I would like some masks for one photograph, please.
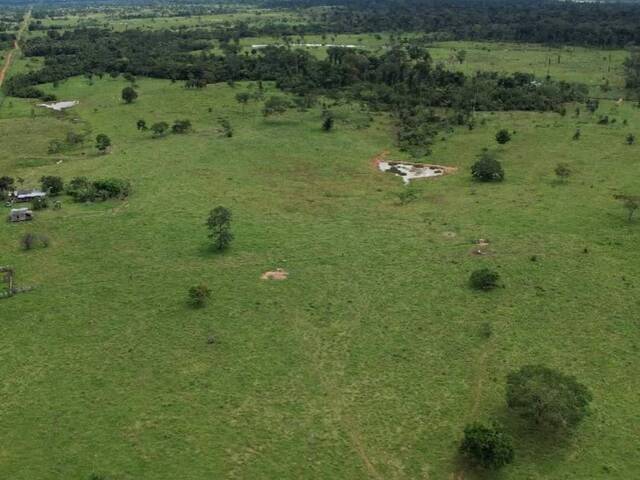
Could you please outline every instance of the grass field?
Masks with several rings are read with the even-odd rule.
[[[478,114],[478,128],[450,133],[433,148],[432,162],[458,167],[458,174],[414,184],[420,199],[402,207],[395,196],[405,188],[399,178],[375,171],[371,159],[385,149],[397,159],[390,121],[380,114],[369,128],[357,128],[365,114],[356,107],[340,106],[335,131],[323,133],[319,108],[265,121],[254,103],[243,113],[233,96],[247,85],[213,85],[196,92],[166,81],[138,79],[140,98],[130,106],[119,101],[125,81],[104,78],[93,85],[78,77],[49,90],[64,100],[80,99],[80,105],[63,116],[33,110],[29,101],[13,99],[0,109],[0,174],[25,178],[25,186],[35,186],[42,175],[127,178],[134,188],[129,200],[79,205],[62,196],[63,209],[40,212],[31,224],[5,224],[0,229],[0,264],[16,267],[18,285],[36,285],[36,290],[0,302],[3,323],[0,479],[86,479],[92,472],[113,479],[295,478],[404,479],[477,478],[457,462],[456,449],[466,422],[499,418],[516,441],[517,460],[500,475],[505,479],[630,479],[637,475],[638,357],[637,321],[640,267],[639,222],[629,224],[613,194],[640,191],[639,146],[625,145],[625,135],[639,130],[640,111],[630,103],[602,102],[600,110],[618,121],[602,126],[583,109],[581,116],[514,112]],[[529,363],[542,363],[578,376],[594,393],[592,414],[567,441],[541,439],[506,414],[503,378],[509,371]],[[482,147],[495,147],[494,134],[500,127],[515,131],[512,142],[498,148],[506,171],[506,182],[494,185],[472,183],[468,169]],[[204,222],[209,209],[221,204],[233,209],[236,241],[226,254],[211,252]],[[155,140],[135,128],[138,118],[151,122],[190,118],[196,131]],[[466,286],[470,272],[485,265],[499,270],[505,287],[489,293],[475,293]],[[70,131],[90,133],[86,146],[48,156],[48,140],[62,139]],[[214,295],[206,308],[197,311],[186,305],[186,289],[201,282],[211,286]],[[52,243],[47,249],[22,252],[18,240],[26,231],[48,235]],[[91,141],[99,133],[109,134],[114,146],[108,155],[97,155]],[[285,282],[261,282],[262,271],[286,267],[291,277]],[[558,162],[567,162],[574,172],[565,186],[555,183],[553,170]],[[488,238],[492,254],[480,258],[470,254],[475,239]],[[217,133],[218,117],[227,116],[236,130],[232,139]],[[487,61],[467,45],[469,64]],[[513,53],[504,69],[522,61]],[[570,140],[577,127],[583,132],[580,141]],[[567,76],[587,75],[567,67]],[[596,83],[599,67],[593,66],[591,80]],[[531,62],[545,58],[534,50]],[[585,52],[596,59],[607,54]]]

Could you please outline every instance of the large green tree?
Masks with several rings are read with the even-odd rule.
[[[540,365],[527,365],[507,375],[506,398],[508,407],[535,426],[559,430],[574,427],[587,415],[589,405],[592,399],[592,395],[587,387],[577,381],[575,377],[564,374],[556,370]]]

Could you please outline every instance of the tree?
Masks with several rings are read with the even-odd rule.
[[[199,285],[190,287],[188,292],[189,302],[192,306],[196,308],[200,308],[204,306],[211,295],[211,291],[204,283]]]
[[[0,177],[0,193],[5,192],[7,192],[13,189],[14,183],[14,179],[11,177],[7,176],[4,176]]]
[[[214,248],[219,251],[225,250],[230,244],[234,237],[231,231],[231,224],[232,214],[230,210],[222,206],[218,206],[210,212],[206,224],[210,231],[209,236],[213,241]]]
[[[96,147],[99,151],[101,153],[105,153],[107,149],[111,146],[111,141],[109,137],[105,134],[98,134],[96,137]]]
[[[123,89],[121,94],[122,98],[125,102],[125,103],[130,104],[138,98],[138,94],[134,88],[130,86],[128,86]]]
[[[626,136],[626,142],[628,145],[632,145],[634,144],[636,139],[634,134],[630,133]]]
[[[461,65],[464,61],[465,61],[467,53],[465,50],[460,50],[456,52],[456,58]]]
[[[152,125],[151,128],[154,137],[160,137],[165,135],[169,128],[169,126],[167,122],[161,121],[162,122],[157,122]]]
[[[536,426],[558,430],[574,427],[587,415],[592,396],[588,388],[577,381],[575,377],[567,375],[547,367],[539,365],[527,365],[507,375],[506,396],[507,406],[526,420]]]
[[[487,268],[483,268],[473,272],[470,276],[469,281],[471,287],[477,290],[490,290],[496,288],[498,285],[499,275],[498,273]]]
[[[476,423],[465,426],[464,435],[459,450],[462,455],[475,464],[483,468],[497,470],[513,462],[514,456],[514,450],[510,438],[504,434],[501,430],[494,426],[485,426],[479,423]]]
[[[322,126],[322,130],[326,132],[332,131],[334,123],[334,120],[332,115],[328,115],[324,120]]]
[[[242,105],[242,112],[244,115],[246,105],[247,105],[250,100],[251,100],[252,96],[250,93],[246,92],[240,92],[235,95],[235,97],[236,101]]]
[[[502,129],[497,132],[495,136],[496,140],[499,144],[505,144],[511,140],[511,136],[507,129]]]
[[[265,103],[262,111],[264,116],[267,117],[278,114],[282,114],[285,113],[289,105],[288,101],[284,97],[278,96],[271,96]]]
[[[140,131],[144,131],[148,130],[148,128],[146,124],[146,121],[142,119],[141,119],[136,122],[137,129]]]
[[[55,196],[59,194],[64,190],[64,186],[62,178],[57,176],[44,176],[40,179],[43,192],[48,192],[51,196]]]
[[[574,139],[572,140],[579,140],[581,136],[581,131],[578,127],[575,132],[572,138]]]
[[[485,151],[480,154],[478,160],[472,165],[471,170],[472,176],[476,179],[483,182],[500,181],[504,181],[504,172],[501,164],[497,159],[494,154]]]
[[[571,171],[569,167],[566,163],[559,163],[556,167],[554,171],[560,182],[565,183],[570,175]]]
[[[623,202],[623,207],[627,210],[628,214],[628,221],[631,222],[633,218],[634,213],[640,206],[640,196],[624,195],[616,195],[613,197]]]
[[[185,134],[191,131],[192,127],[190,120],[184,119],[186,120],[176,120],[171,128],[173,133],[180,134]]]

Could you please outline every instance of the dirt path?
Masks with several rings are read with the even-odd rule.
[[[4,63],[0,72],[0,87],[1,87],[12,63],[14,56],[18,52],[19,48],[19,42],[24,32],[27,28],[30,21],[31,15],[31,8],[25,15],[23,21],[19,30],[16,37],[12,50],[11,49],[5,58]]]

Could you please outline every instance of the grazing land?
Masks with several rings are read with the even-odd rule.
[[[121,77],[76,77],[37,86],[60,100],[80,102],[62,114],[39,108],[37,99],[7,97],[0,106],[0,174],[23,179],[24,187],[37,187],[42,176],[127,179],[133,189],[127,198],[80,204],[61,194],[62,208],[36,211],[33,222],[1,225],[0,265],[12,265],[17,283],[35,289],[0,302],[2,326],[0,479],[52,479],[357,478],[394,479],[488,478],[460,461],[457,450],[466,423],[498,420],[513,439],[517,457],[500,475],[505,479],[632,479],[637,473],[638,361],[638,318],[640,286],[640,224],[630,221],[614,195],[640,192],[640,146],[628,144],[627,135],[640,133],[640,112],[633,92],[625,92],[622,64],[626,50],[449,40],[426,47],[450,71],[524,72],[587,85],[590,96],[602,98],[594,114],[581,102],[567,103],[564,112],[474,111],[474,127],[454,126],[438,132],[425,162],[458,168],[455,173],[404,185],[400,177],[380,172],[372,161],[384,152],[389,160],[416,161],[397,145],[394,115],[328,96],[315,105],[266,118],[258,100],[240,106],[235,95],[260,89],[257,81],[222,82],[187,90],[183,82],[138,76],[134,83],[139,96],[131,105],[122,101],[121,91],[132,83]],[[505,404],[505,377],[512,369],[538,362],[576,376],[594,394],[590,413],[571,436],[540,436],[510,414]],[[220,204],[232,210],[233,244],[222,254],[212,251],[205,224],[209,211]],[[500,184],[473,182],[469,169],[485,146],[497,154],[506,172]],[[300,14],[277,11],[183,17],[177,25],[223,22],[285,15],[302,22]],[[189,118],[193,132],[156,137],[135,127],[140,118],[148,124]],[[468,288],[469,273],[484,266],[500,272],[500,287],[489,293]],[[336,35],[335,43],[357,43],[374,50],[390,47],[389,35]],[[121,29],[120,19],[97,13],[80,17],[75,14],[42,21],[76,26],[90,19]],[[187,304],[187,290],[195,284],[207,284],[213,293],[205,308],[193,309]],[[27,231],[48,236],[49,247],[25,252],[19,241]],[[40,68],[42,57],[17,57],[9,76]],[[85,138],[74,146],[51,152],[51,141],[68,139],[70,131]],[[130,20],[128,27],[165,28],[168,18]],[[260,276],[281,267],[289,273],[285,281],[264,281]],[[102,132],[113,141],[106,154],[97,151],[94,140]],[[562,162],[572,169],[568,182],[557,181],[554,170]],[[264,95],[293,96],[264,81]],[[501,128],[511,132],[511,141],[499,146],[494,137]],[[328,108],[336,121],[331,131],[321,129]],[[249,37],[239,44],[277,43],[267,37]],[[221,134],[220,117],[232,124],[233,136]],[[472,252],[480,238],[486,240],[482,256]],[[467,52],[463,63],[450,60],[459,49]],[[408,188],[416,195],[402,202]]]

